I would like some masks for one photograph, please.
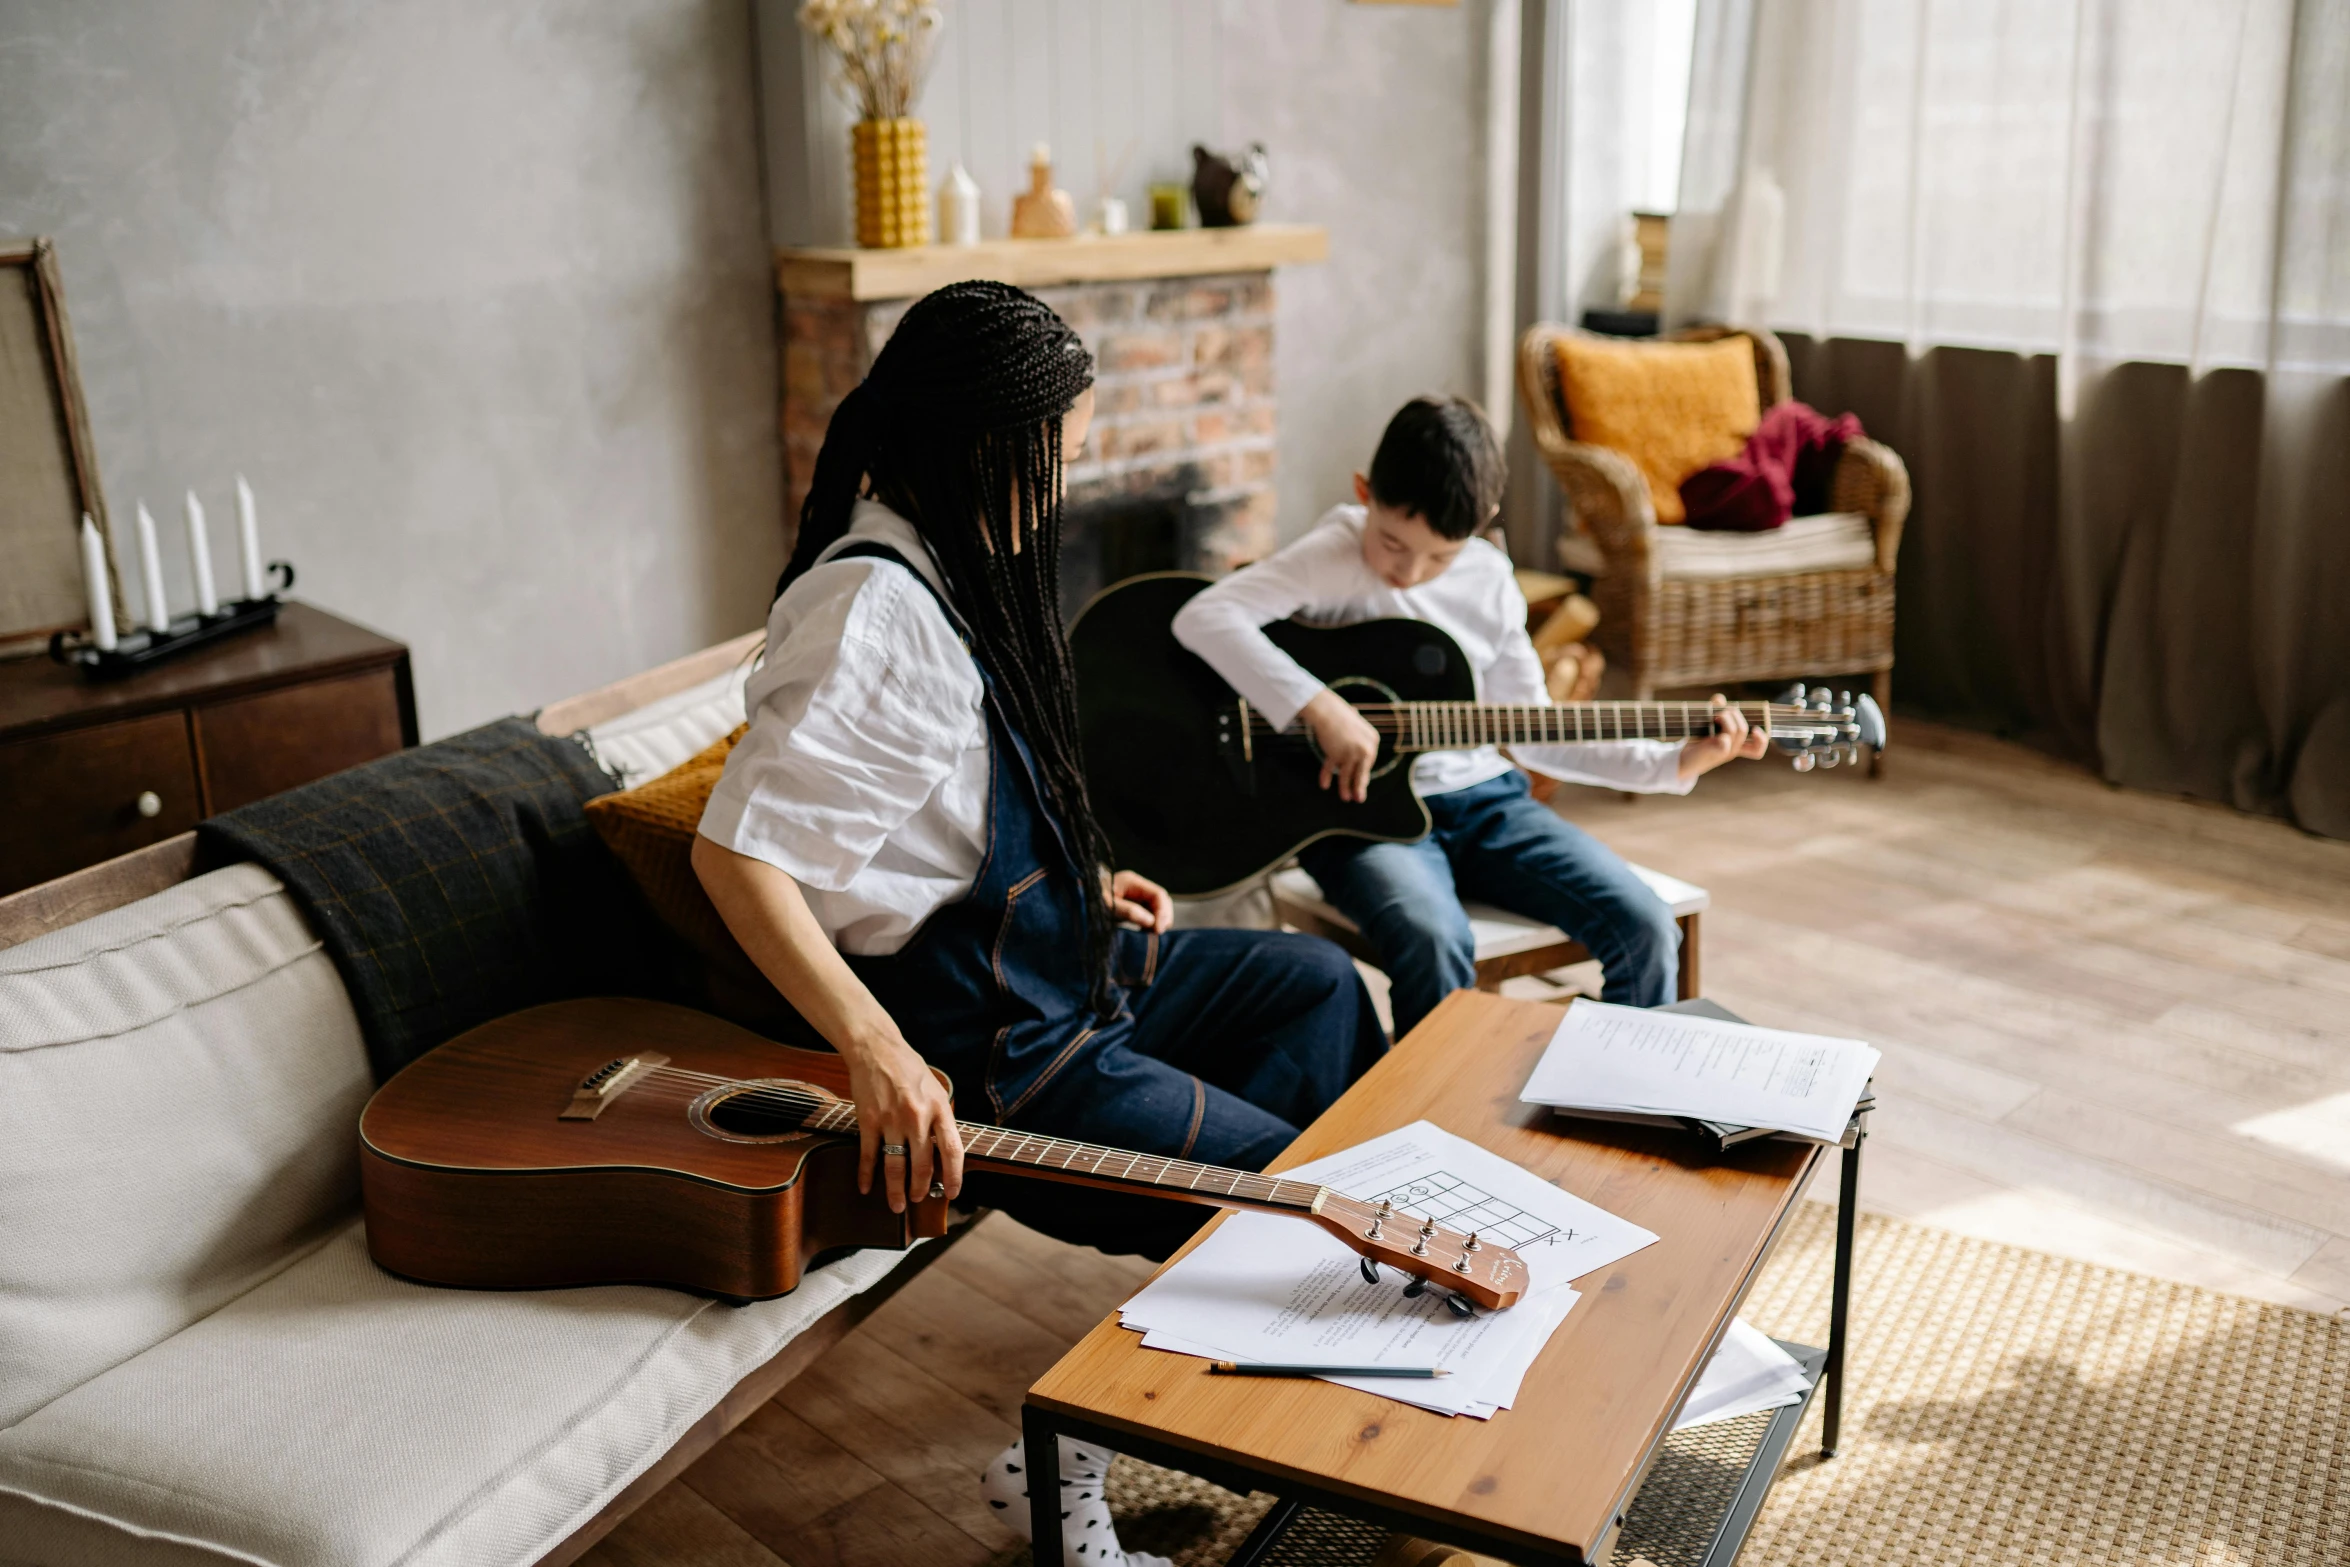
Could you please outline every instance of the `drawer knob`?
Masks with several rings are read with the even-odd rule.
[[[152,819],[158,816],[162,809],[162,801],[156,793],[150,790],[141,792],[137,797],[135,804],[139,815],[144,818]]]

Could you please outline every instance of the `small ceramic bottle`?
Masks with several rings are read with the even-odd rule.
[[[1011,234],[1018,238],[1065,238],[1075,234],[1077,227],[1074,203],[1068,192],[1053,187],[1050,145],[1037,143],[1032,153],[1030,190],[1015,197],[1011,222]]]
[[[942,182],[938,196],[938,228],[941,244],[953,246],[969,246],[979,244],[981,236],[981,191],[962,164],[956,163]]]

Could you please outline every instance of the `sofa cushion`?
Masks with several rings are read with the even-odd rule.
[[[1653,545],[1660,576],[1666,580],[1700,580],[1784,576],[1815,572],[1874,569],[1876,561],[1875,533],[1869,518],[1859,513],[1828,513],[1791,519],[1783,527],[1760,533],[1722,533],[1683,528],[1656,531]],[[1592,536],[1575,530],[1561,536],[1558,550],[1562,564],[1569,570],[1596,577],[1607,575],[1607,561]]]
[[[744,687],[751,665],[745,660],[724,673],[584,731],[598,760],[630,789],[672,770],[745,722]]]
[[[358,1195],[355,1126],[371,1084],[355,1015],[335,970],[280,881],[259,866],[242,865],[204,875],[124,907],[0,952],[0,1428],[174,1334],[289,1264],[354,1212]]]
[[[1753,342],[1740,335],[1705,344],[1628,342],[1565,334],[1554,341],[1560,389],[1574,440],[1609,447],[1630,459],[1646,478],[1656,522],[1675,525],[1685,518],[1679,485],[1698,470],[1738,454],[1761,418]]]
[[[73,1391],[0,1436],[0,1557],[50,1564],[263,1563],[281,1567],[483,1567],[531,1562],[583,1524],[748,1374],[824,1313],[883,1278],[905,1254],[865,1250],[808,1273],[793,1295],[738,1308],[650,1286],[505,1293],[434,1289],[397,1280],[371,1265],[356,1222],[309,1256],[196,1325]]]

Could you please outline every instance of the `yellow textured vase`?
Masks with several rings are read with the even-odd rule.
[[[927,173],[926,126],[918,118],[866,119],[852,126],[853,168],[856,197],[856,228],[858,245],[869,248],[896,248],[928,244],[932,236]]]

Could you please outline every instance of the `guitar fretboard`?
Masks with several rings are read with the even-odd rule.
[[[1313,1212],[1325,1189],[1316,1184],[1029,1133],[986,1124],[957,1122],[967,1158],[1020,1166],[1035,1171],[1058,1172],[1253,1206],[1304,1212]],[[840,1133],[858,1130],[855,1106],[837,1101],[806,1118],[810,1130]]]
[[[1681,741],[1713,733],[1718,710],[1705,702],[1626,701],[1530,705],[1487,704],[1470,702],[1407,702],[1380,711],[1391,716],[1397,750],[1405,752],[1474,748],[1486,745],[1536,745],[1643,739]],[[1752,727],[1769,730],[1773,720],[1772,703],[1734,703]]]

